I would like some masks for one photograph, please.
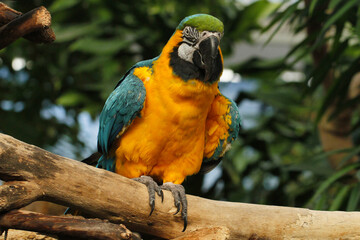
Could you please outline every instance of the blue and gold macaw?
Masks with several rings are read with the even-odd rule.
[[[205,172],[209,171],[217,165],[238,134],[240,126],[240,119],[237,106],[234,102],[221,94],[218,88],[218,82],[223,70],[223,63],[222,54],[219,46],[224,30],[223,23],[215,17],[204,14],[197,14],[185,18],[178,26],[159,56],[153,59],[140,62],[135,65],[122,77],[114,90],[107,99],[100,116],[100,126],[98,136],[98,151],[102,153],[97,166],[143,183],[148,187],[149,193],[151,213],[154,209],[155,199],[155,193],[162,197],[162,190],[170,190],[173,194],[178,213],[182,205],[181,215],[184,221],[184,231],[187,224],[187,203],[184,189],[181,184],[187,176],[195,174],[200,171]]]

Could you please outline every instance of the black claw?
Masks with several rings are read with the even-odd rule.
[[[164,195],[162,190],[161,192],[161,199],[162,203],[164,199]]]
[[[150,190],[149,192],[149,203],[151,210],[149,216],[151,216],[155,208],[155,195],[153,195],[153,199],[151,195],[150,197]]]
[[[183,206],[181,214],[184,222],[184,224],[183,233],[186,229],[187,225],[187,201],[186,196],[183,197],[185,198],[181,200],[185,200],[182,203]]]
[[[6,229],[5,232],[4,236],[4,240],[7,240],[8,236],[8,229]]]
[[[151,210],[149,216],[151,216],[155,208],[155,205],[151,205]]]
[[[187,201],[184,187],[181,185],[168,182],[169,183],[164,183],[161,187],[162,189],[171,191],[172,194],[174,198],[174,204],[177,209],[177,210],[174,215],[176,215],[180,210],[181,208],[181,215],[184,222],[184,225],[183,232],[186,230],[187,226]]]
[[[158,196],[162,197],[161,198],[161,202],[163,202],[164,198],[164,196],[163,192],[161,188],[159,188],[157,192]]]
[[[186,230],[187,226],[187,215],[185,215],[184,217],[183,215],[184,227],[182,231],[183,232]]]

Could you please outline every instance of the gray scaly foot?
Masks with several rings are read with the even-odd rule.
[[[150,217],[155,208],[155,191],[161,198],[163,202],[163,192],[162,190],[154,180],[149,176],[140,176],[142,177],[134,178],[132,179],[143,184],[147,187],[149,195],[149,203],[151,210],[149,215]]]

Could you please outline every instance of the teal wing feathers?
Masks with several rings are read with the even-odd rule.
[[[98,135],[98,150],[102,155],[100,158],[97,166],[114,172],[115,168],[114,158],[108,155],[111,148],[116,138],[121,137],[121,136],[131,124],[136,117],[140,117],[140,113],[143,108],[146,95],[146,90],[142,81],[138,77],[133,74],[135,68],[145,66],[151,67],[154,59],[138,63],[127,72],[121,79],[106,101],[100,116],[100,124]]]
[[[220,139],[219,143],[213,154],[213,155],[208,158],[204,158],[202,164],[200,171],[202,173],[206,173],[210,171],[217,166],[220,162],[222,158],[222,157],[228,149],[230,144],[236,139],[239,133],[241,126],[241,120],[237,105],[236,104],[233,100],[227,98],[230,102],[229,106],[230,110],[228,114],[231,118],[231,123],[228,130],[229,132],[227,139]],[[225,140],[226,142],[225,146],[224,144]]]

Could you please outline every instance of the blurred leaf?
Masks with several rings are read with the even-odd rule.
[[[333,10],[339,3],[343,2],[343,0],[330,0],[329,6],[330,7],[328,8]]]
[[[357,21],[355,27],[355,32],[359,38],[360,36],[360,6],[358,6],[357,17]]]
[[[310,4],[309,11],[309,15],[313,15],[313,13],[317,3],[318,3],[318,0],[312,0]]]
[[[359,205],[360,195],[360,183],[357,183],[352,189],[350,193],[350,195],[347,206],[346,211],[354,211],[356,210],[358,205]]]
[[[275,35],[280,30],[283,25],[292,15],[297,9],[297,7],[300,2],[301,1],[297,1],[290,6],[280,15],[276,18],[263,30],[264,32],[271,28],[274,25],[278,23],[278,25],[267,40],[264,45],[267,45],[272,39]]]
[[[339,95],[339,92],[342,92],[347,93],[347,90],[350,83],[353,75],[358,72],[359,68],[359,64],[360,58],[359,56],[358,58],[354,60],[340,76],[333,81],[325,97],[317,114],[315,122],[319,123],[325,112],[330,106],[336,100]],[[344,46],[339,46],[342,47]]]
[[[319,154],[314,154],[310,160],[312,162],[320,161],[324,161],[329,157],[336,154],[343,153],[347,153],[352,154],[353,150],[353,148],[349,148],[345,149],[337,149],[329,151],[323,152],[322,152]]]
[[[325,34],[325,33],[330,27],[332,25],[344,15],[353,7],[357,4],[358,4],[358,0],[349,0],[338,10],[325,22],[319,35],[321,36]]]
[[[319,199],[316,204],[314,208],[316,210],[323,210],[327,208],[326,203],[328,200],[328,196],[326,194],[322,194],[319,198]]]
[[[100,55],[104,55],[113,54],[123,49],[128,47],[129,43],[129,41],[125,41],[124,39],[98,39],[87,37],[78,40],[72,44],[71,43],[70,49],[74,51],[82,51],[80,52],[95,54]]]
[[[332,204],[330,206],[329,211],[334,211],[339,210],[341,205],[344,201],[347,196],[350,189],[350,186],[346,185],[346,186],[341,187],[339,191],[336,195],[336,196],[332,202]]]
[[[282,11],[281,13],[280,9],[281,9],[283,5],[279,4],[278,5],[274,10],[272,14],[273,15],[272,19],[268,25],[264,27],[261,31],[263,33],[268,31],[280,21],[283,16],[284,18],[285,12],[286,11]]]
[[[328,121],[332,121],[337,117],[343,112],[347,110],[354,111],[352,110],[357,107],[360,99],[360,95],[359,95],[356,97],[351,99],[347,99],[345,98],[347,97],[343,96],[343,92],[347,93],[347,91],[345,89],[340,95],[339,97],[343,97],[336,105],[336,107],[328,119]]]
[[[308,202],[306,205],[307,206],[308,206],[318,199],[319,196],[329,187],[337,180],[360,166],[360,163],[356,163],[343,168],[332,175],[321,184],[318,188],[313,196]]]
[[[333,173],[335,171],[328,165],[326,157],[322,158],[314,159],[310,157],[310,158],[303,161],[299,163],[293,163],[283,167],[287,170],[290,171],[300,171],[298,172],[305,171],[310,171],[315,174],[319,176],[327,176]]]
[[[230,30],[232,31],[227,34],[235,35],[235,36],[243,33],[247,34],[247,31],[251,29],[255,29],[259,27],[258,24],[259,20],[263,17],[269,13],[274,9],[276,5],[272,4],[265,0],[259,0],[245,7],[241,15],[238,15],[239,19],[238,20],[239,24],[236,24],[236,28]]]
[[[93,23],[89,24],[88,23],[84,24],[79,24],[67,26],[57,26],[54,30],[56,34],[56,43],[59,43],[67,41],[74,40],[77,38],[85,36],[87,37],[99,35],[103,32],[102,31],[99,27],[97,23]]]
[[[351,147],[351,151],[345,156],[344,157],[341,161],[338,166],[339,167],[341,168],[342,167],[350,161],[348,160],[350,160],[354,157],[358,155],[359,155],[360,151],[360,146],[352,148]]]
[[[329,69],[334,65],[334,63],[345,50],[347,45],[348,45],[348,39],[346,39],[346,40],[342,42],[328,54],[329,55],[320,62],[318,67],[313,69],[313,71],[309,76],[307,80],[307,82],[311,78],[312,80],[310,86],[307,90],[307,91],[314,92],[317,88],[324,80],[329,73]]]
[[[80,2],[80,0],[65,0],[67,1],[59,0],[55,0],[52,5],[48,8],[50,12],[53,12],[60,11],[68,9],[72,7]]]
[[[236,185],[240,184],[241,182],[240,176],[239,175],[237,171],[236,173],[236,170],[232,165],[230,162],[225,160],[222,165],[223,165],[223,166],[226,170],[230,177],[232,182]]]
[[[88,99],[85,95],[78,92],[73,91],[69,91],[61,95],[57,100],[57,104],[68,107],[75,106],[82,103],[86,103]]]
[[[100,66],[104,65],[108,62],[112,60],[111,59],[109,56],[95,56],[97,57],[93,57],[79,63],[74,66],[74,71],[75,73],[88,72],[99,67]]]

